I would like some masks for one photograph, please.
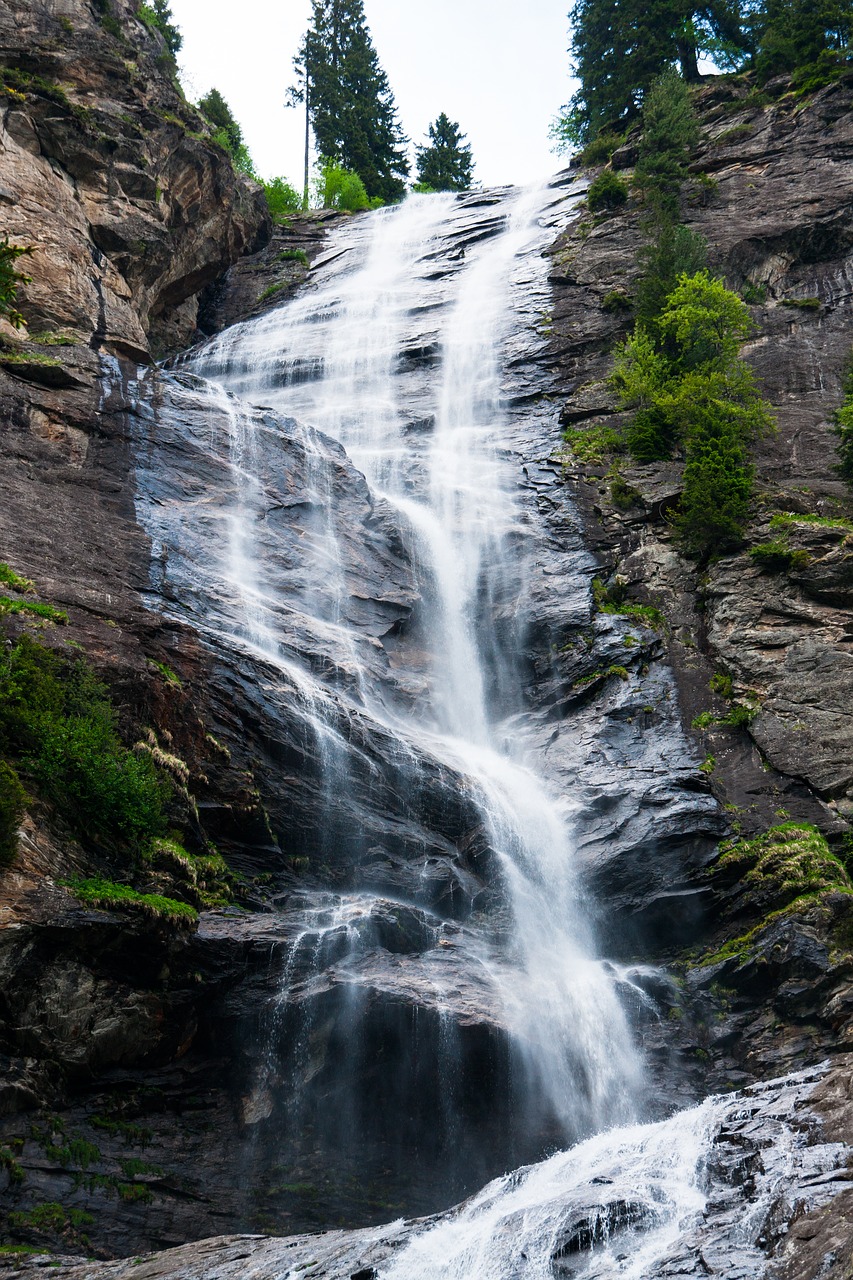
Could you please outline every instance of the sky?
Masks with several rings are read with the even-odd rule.
[[[414,143],[425,143],[427,127],[442,111],[459,124],[473,150],[475,181],[487,185],[531,182],[562,167],[547,138],[550,121],[573,92],[567,53],[569,0],[365,0],[366,17],[375,48],[394,93],[403,130]],[[282,175],[301,189],[305,124],[297,109],[283,107],[285,93],[292,80],[292,57],[307,26],[311,0],[170,0],[173,16],[185,39],[177,60],[187,96],[195,101],[214,85],[223,94],[240,124],[259,173],[266,178]]]

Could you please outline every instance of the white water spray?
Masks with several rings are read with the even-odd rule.
[[[628,1119],[635,1104],[640,1072],[610,968],[596,958],[574,863],[568,810],[536,778],[536,762],[522,759],[495,710],[494,690],[512,687],[514,654],[489,634],[488,602],[518,597],[527,549],[512,490],[516,471],[501,447],[505,415],[501,391],[503,350],[516,293],[543,281],[541,209],[556,199],[552,191],[519,192],[473,216],[452,196],[412,198],[402,206],[364,219],[346,233],[342,259],[294,302],[216,338],[193,363],[195,371],[216,379],[234,394],[292,415],[342,442],[375,490],[394,506],[412,541],[424,596],[421,623],[431,650],[431,697],[420,723],[364,695],[370,714],[461,771],[480,810],[502,873],[514,921],[505,959],[493,972],[522,1059],[529,1071],[531,1095],[543,1101],[570,1135]],[[322,532],[320,572],[342,598],[347,588],[331,522]],[[449,258],[447,227],[459,219],[464,247]],[[245,555],[247,543],[235,534],[231,542]]]

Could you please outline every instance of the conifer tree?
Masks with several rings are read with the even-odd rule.
[[[365,20],[363,0],[312,0],[312,19],[294,62],[298,83],[289,91],[290,102],[305,102],[319,153],[360,176],[369,197],[389,202],[403,196],[409,165],[405,149],[407,140],[401,132],[391,87],[378,59]]]
[[[465,145],[465,135],[461,133],[458,122],[451,121],[445,113],[441,113],[433,124],[428,125],[429,146],[417,146],[417,170],[419,182],[435,191],[465,191],[471,188],[473,163],[470,145]]]
[[[555,138],[565,144],[587,143],[606,126],[620,128],[636,114],[652,81],[667,68],[677,63],[687,82],[699,79],[698,57],[710,53],[720,65],[732,69],[740,65],[748,50],[749,40],[740,21],[735,0],[711,0],[701,8],[692,0],[577,0],[569,16],[573,32],[571,52],[581,87],[557,122]]]

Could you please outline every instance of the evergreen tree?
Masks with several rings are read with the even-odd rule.
[[[177,55],[183,44],[182,34],[172,20],[173,15],[167,0],[151,0],[150,8],[153,12],[155,24],[162,35],[169,51],[173,58]]]
[[[757,45],[756,68],[761,79],[817,63],[827,55],[849,55],[853,32],[853,11],[848,0],[764,0],[753,17]]]
[[[667,68],[677,63],[686,81],[698,80],[698,56],[709,53],[720,65],[734,68],[741,63],[750,43],[740,23],[736,0],[711,0],[702,8],[695,7],[695,0],[577,0],[569,16],[573,27],[572,52],[580,89],[559,118],[554,131],[557,142],[565,145],[589,142],[606,126],[621,128],[637,113],[651,82]]]
[[[228,152],[236,169],[257,179],[252,159],[243,138],[242,130],[225,99],[216,88],[212,88],[198,103],[198,109],[214,127],[213,139]]]
[[[435,191],[465,191],[471,188],[473,164],[470,145],[464,145],[465,136],[461,132],[458,122],[453,122],[442,112],[435,122],[428,127],[429,146],[417,146],[417,170],[419,183],[423,184]]]
[[[228,149],[235,152],[243,143],[242,131],[229,106],[219,90],[212,87],[209,92],[199,100],[198,107],[201,112],[217,132],[222,132],[227,140]]]
[[[289,92],[290,102],[308,102],[307,109],[319,153],[360,176],[369,197],[389,202],[403,196],[409,165],[405,150],[406,141],[398,121],[392,91],[374,49],[365,20],[363,0],[312,0],[312,21],[294,62],[298,82]]]

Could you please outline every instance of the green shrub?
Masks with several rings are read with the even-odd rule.
[[[299,210],[302,204],[302,197],[291,184],[282,177],[277,177],[263,182],[263,186],[269,211],[274,221],[280,223]]]
[[[732,677],[724,673],[718,672],[711,677],[709,684],[711,691],[717,693],[726,700],[730,700],[733,695],[733,682]]]
[[[610,497],[616,507],[625,510],[642,502],[642,496],[638,490],[628,484],[620,475],[616,474],[612,479],[610,485]]]
[[[0,615],[7,613],[12,615],[21,614],[29,614],[62,625],[68,623],[68,614],[49,604],[39,602],[15,600],[9,597],[0,595]]]
[[[626,443],[623,437],[612,428],[599,425],[594,425],[583,429],[569,428],[563,433],[563,439],[569,451],[581,461],[589,463],[598,463],[613,455],[624,454],[626,450]]]
[[[786,298],[781,300],[781,305],[789,308],[807,310],[819,310],[821,305],[820,298],[811,296],[802,298]]]
[[[279,262],[297,262],[305,266],[309,265],[309,260],[305,251],[301,249],[291,249],[283,251],[276,255],[275,260]]]
[[[623,140],[622,136],[607,130],[600,133],[579,153],[577,159],[582,166],[593,166],[606,163]]]
[[[34,585],[33,581],[18,574],[6,563],[0,561],[0,584],[4,585],[20,593],[28,593],[34,591]]]
[[[10,244],[6,236],[0,244],[0,316],[17,328],[23,325],[24,317],[16,308],[15,303],[19,286],[30,282],[30,277],[16,270],[16,263],[20,258],[31,254],[33,250],[31,246],[23,247]]]
[[[136,849],[163,830],[166,787],[149,755],[130,752],[121,744],[116,725],[116,716],[105,689],[82,659],[70,662],[25,635],[0,658],[0,751],[15,758],[17,765],[55,805],[78,834],[98,840],[121,842]]]
[[[677,525],[687,550],[703,557],[739,546],[752,492],[753,469],[748,457],[750,441],[770,426],[768,407],[757,392],[751,371],[738,355],[740,343],[749,331],[751,321],[745,304],[719,281],[700,271],[691,276],[681,275],[658,318],[655,332],[638,323],[632,335],[618,348],[612,379],[623,405],[636,411],[625,433],[630,450],[641,462],[668,458],[677,447],[684,450],[683,492]]]
[[[669,68],[654,80],[644,98],[643,111],[643,130],[633,182],[656,219],[677,220],[680,188],[686,175],[691,152],[698,141],[699,127],[692,107],[689,86],[675,68]]]
[[[633,305],[631,299],[624,291],[618,290],[611,290],[606,293],[602,299],[601,304],[601,309],[606,312],[612,314],[617,314],[627,312],[631,310]]]
[[[26,793],[14,768],[5,761],[0,760],[0,866],[8,865],[16,852],[17,844],[17,834],[27,801]]]
[[[810,561],[810,555],[804,550],[792,550],[784,538],[780,538],[758,545],[750,550],[750,558],[762,570],[769,573],[785,572],[792,568],[797,569],[804,568]]]
[[[335,160],[321,159],[319,166],[319,175],[315,182],[315,193],[319,205],[324,208],[333,208],[351,212],[365,210],[381,204],[381,200],[372,201],[368,196],[363,182],[359,175],[346,169]]]
[[[763,284],[756,284],[750,280],[746,280],[741,289],[741,295],[744,301],[749,305],[761,305],[767,300],[767,287]]]
[[[597,212],[602,210],[611,211],[625,204],[628,198],[629,190],[627,184],[610,169],[604,169],[595,179],[590,186],[587,195],[587,203],[590,211]]]

